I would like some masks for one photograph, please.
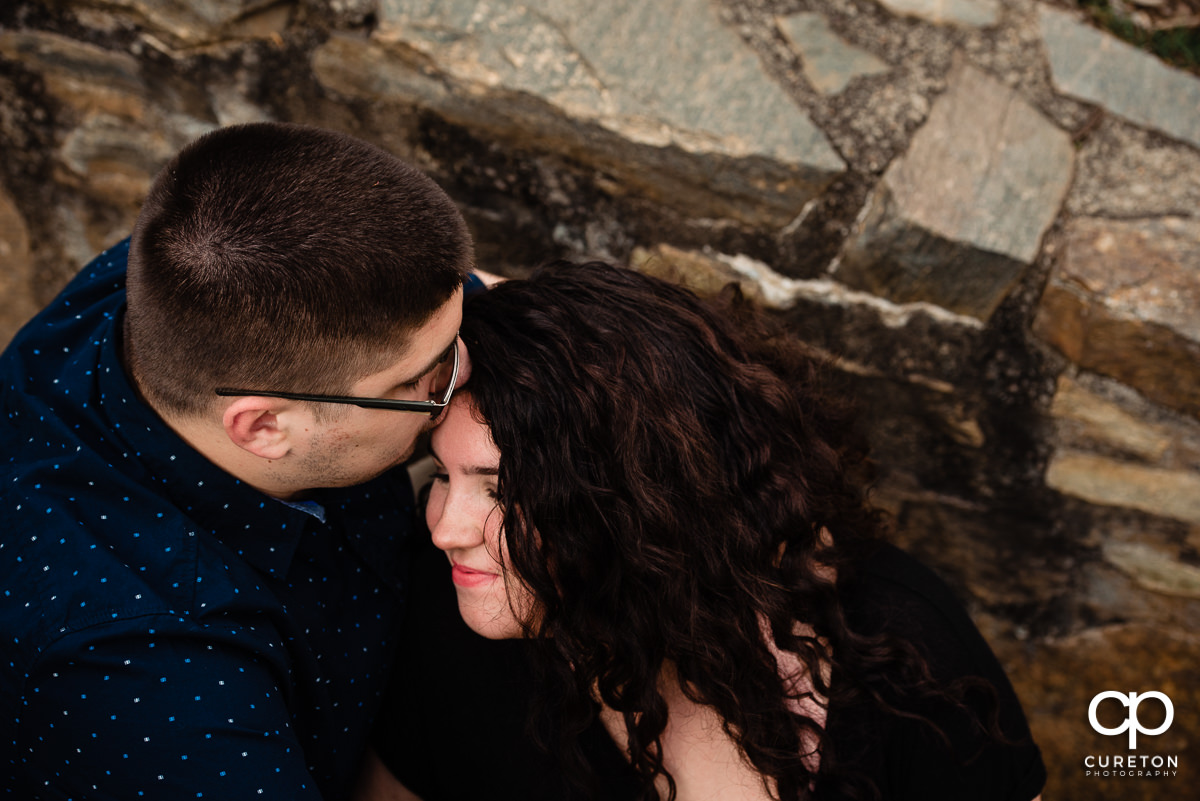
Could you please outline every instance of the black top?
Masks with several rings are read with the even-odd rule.
[[[936,574],[903,551],[886,545],[866,562],[857,578],[840,588],[848,625],[859,634],[887,633],[911,642],[926,660],[935,680],[943,686],[975,676],[975,687],[967,687],[963,700],[971,709],[970,713],[945,697],[904,701],[883,687],[879,690],[886,700],[906,713],[916,714],[936,724],[941,735],[924,721],[887,714],[870,702],[831,706],[826,724],[836,757],[873,782],[883,799],[962,799],[966,801],[1029,801],[1040,793],[1047,777],[1039,750],[1032,740],[1020,703],[1000,664],[954,594]],[[994,711],[1004,738],[999,742],[985,734],[977,722]]]
[[[858,579],[843,586],[843,603],[851,626],[864,635],[884,631],[911,640],[928,660],[935,678],[943,683],[970,676],[982,677],[995,690],[1000,724],[1008,743],[986,738],[969,715],[947,700],[892,701],[905,710],[933,720],[946,735],[945,740],[922,721],[886,714],[871,703],[833,705],[827,718],[834,756],[853,773],[871,780],[884,799],[999,801],[1029,801],[1039,794],[1046,778],[1040,752],[1032,742],[1021,707],[999,663],[948,587],[931,571],[900,550],[886,545],[864,565]],[[425,801],[489,798],[560,799],[572,796],[552,757],[538,750],[527,734],[526,712],[534,684],[526,661],[530,644],[521,640],[491,641],[474,634],[461,622],[445,556],[431,547],[416,557],[401,658],[375,731],[375,749],[397,778]],[[632,771],[598,720],[585,735],[585,747],[605,784],[595,796],[602,799],[634,798]],[[986,691],[969,691],[964,698],[972,707],[987,708]],[[818,788],[818,798],[835,796]]]

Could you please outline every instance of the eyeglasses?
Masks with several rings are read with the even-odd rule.
[[[299,393],[228,388],[221,387],[214,389],[218,396],[259,396],[309,402],[347,404],[369,409],[380,409],[424,413],[436,418],[449,403],[455,389],[459,370],[459,359],[458,338],[456,334],[454,342],[435,368],[434,383],[430,391],[431,396],[442,391],[440,400],[424,401]],[[440,389],[442,382],[447,376],[445,361],[452,356],[452,361],[444,389]]]

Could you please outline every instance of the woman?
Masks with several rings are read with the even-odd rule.
[[[606,265],[557,264],[525,282],[507,282],[469,302],[461,334],[473,357],[473,378],[432,437],[438,467],[426,510],[434,544],[448,556],[460,614],[471,629],[489,639],[525,638],[539,669],[534,700],[557,726],[559,764],[585,788],[612,767],[597,769],[597,720],[626,760],[634,792],[642,798],[998,798],[1028,801],[1039,794],[1045,774],[1012,689],[978,632],[935,576],[880,540],[880,522],[862,498],[862,455],[848,435],[848,410],[823,385],[816,364],[733,294],[709,303],[665,282]],[[487,725],[482,708],[470,723]]]

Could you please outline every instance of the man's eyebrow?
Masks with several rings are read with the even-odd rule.
[[[468,475],[491,476],[498,476],[498,466],[482,465],[468,467],[464,472]],[[440,458],[431,444],[429,448],[431,454],[436,461],[444,467],[444,461]]]
[[[452,350],[457,346],[458,337],[457,332],[449,347],[436,357],[422,370],[410,378],[402,379],[397,382],[397,386],[413,384],[418,382],[432,371],[447,358],[451,355]]]

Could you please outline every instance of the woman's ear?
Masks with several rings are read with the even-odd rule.
[[[291,449],[292,445],[288,422],[295,409],[288,410],[288,404],[282,404],[276,399],[249,396],[239,398],[229,405],[223,413],[223,426],[227,436],[237,446],[250,453],[265,459],[276,460],[283,458]]]

